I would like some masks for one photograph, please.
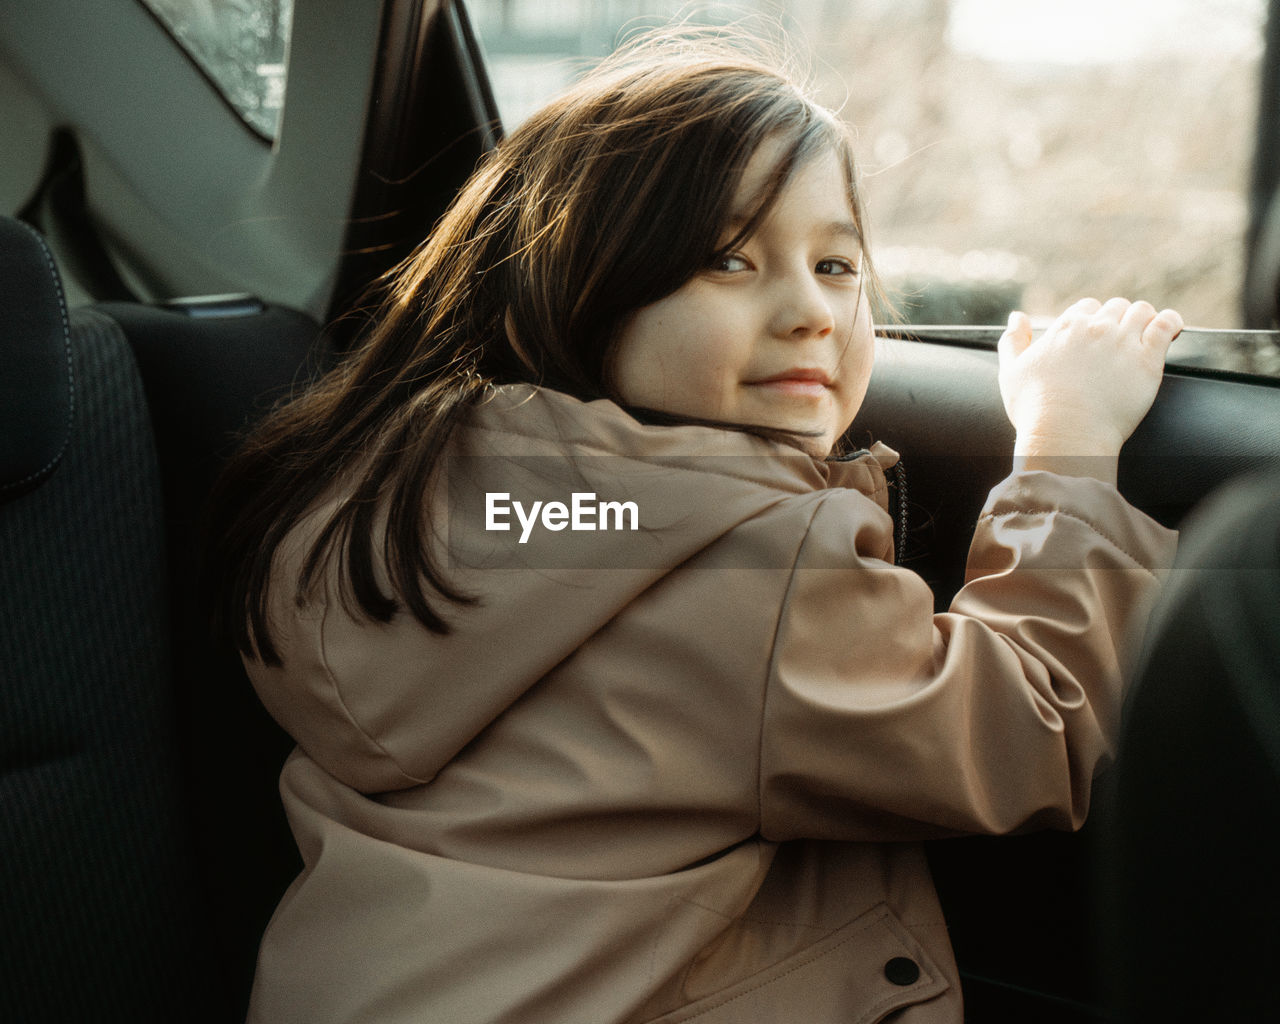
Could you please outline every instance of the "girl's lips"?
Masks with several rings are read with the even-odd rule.
[[[829,386],[819,381],[800,378],[778,378],[765,381],[755,382],[753,386],[781,394],[808,397],[821,397],[828,392]]]
[[[832,386],[832,382],[824,371],[813,369],[794,369],[766,378],[749,382],[751,386],[770,390],[777,393],[802,397],[820,397],[826,394]]]

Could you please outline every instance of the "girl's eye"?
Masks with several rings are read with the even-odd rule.
[[[737,253],[726,253],[715,255],[710,264],[710,269],[717,272],[731,273],[749,270],[751,266],[750,262],[743,256]]]
[[[829,258],[818,261],[814,269],[818,274],[835,276],[850,275],[857,275],[859,269],[852,261],[842,258]]]

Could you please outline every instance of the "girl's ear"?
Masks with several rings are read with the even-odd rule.
[[[514,317],[509,306],[504,314],[504,329],[509,346],[523,365],[533,374],[537,374],[537,369],[532,360],[520,342],[515,327]]]

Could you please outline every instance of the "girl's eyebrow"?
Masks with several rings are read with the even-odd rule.
[[[836,237],[848,238],[861,246],[863,236],[854,222],[847,220],[834,220],[817,226],[815,233],[825,238]],[[749,224],[750,216],[736,213],[730,216],[727,227],[735,235],[739,233]]]
[[[862,236],[856,225],[852,221],[839,220],[830,222],[823,227],[823,233],[828,236],[840,236],[847,237],[861,244]]]

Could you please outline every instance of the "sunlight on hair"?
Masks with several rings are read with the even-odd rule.
[[[725,4],[690,4],[670,18],[638,16],[623,24],[617,35],[615,56],[646,51],[657,45],[668,54],[678,54],[684,41],[688,58],[694,61],[705,59],[708,50],[722,49],[725,55],[737,59],[748,58],[780,71],[789,77],[803,80],[808,69],[782,7],[767,11]]]

